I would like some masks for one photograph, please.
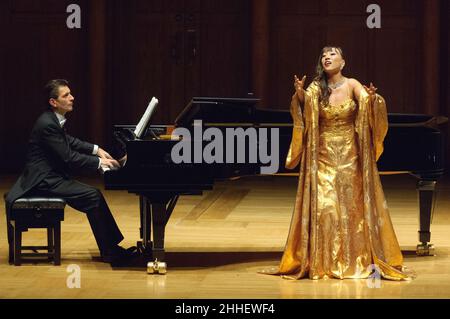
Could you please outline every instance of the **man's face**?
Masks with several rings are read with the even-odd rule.
[[[49,102],[55,112],[57,112],[60,114],[64,115],[68,112],[72,111],[73,110],[73,106],[74,98],[71,94],[70,88],[66,86],[60,86],[58,89],[58,98],[55,99],[53,98],[50,99]]]

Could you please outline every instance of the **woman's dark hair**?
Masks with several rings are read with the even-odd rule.
[[[68,86],[69,84],[68,80],[62,79],[54,79],[52,80],[51,80],[45,85],[44,90],[44,97],[46,104],[50,104],[48,102],[50,98],[56,99],[58,98],[59,88],[59,87]]]
[[[327,103],[330,95],[331,91],[328,86],[327,76],[325,72],[324,71],[323,66],[321,61],[322,59],[322,55],[327,52],[331,51],[334,49],[339,52],[344,60],[344,56],[343,51],[340,47],[332,46],[325,46],[321,51],[321,52],[318,58],[318,62],[316,68],[317,76],[313,79],[319,83],[320,91],[320,101],[323,101]]]

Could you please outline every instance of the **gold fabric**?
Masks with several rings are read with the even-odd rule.
[[[403,257],[390,218],[377,168],[376,161],[383,152],[383,142],[388,126],[385,101],[380,95],[376,96],[375,102],[371,105],[368,94],[362,89],[358,103],[349,98],[339,105],[323,104],[319,103],[319,87],[315,81],[306,89],[303,114],[296,95],[293,96],[290,109],[294,124],[292,140],[286,161],[286,167],[292,169],[300,163],[299,181],[294,210],[284,254],[278,269],[264,270],[263,273],[282,275],[288,278],[298,279],[307,276],[312,279],[327,278],[368,278],[375,268],[384,278],[395,280],[407,280],[411,278],[402,265]]]

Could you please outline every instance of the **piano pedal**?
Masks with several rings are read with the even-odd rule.
[[[418,244],[416,248],[416,254],[419,256],[433,256],[435,255],[435,251],[434,246],[433,244],[421,243],[423,244]]]
[[[157,258],[156,258],[154,262],[148,262],[147,265],[147,273],[150,274],[162,274],[162,275],[166,274],[167,270],[167,264],[164,262],[159,262]]]

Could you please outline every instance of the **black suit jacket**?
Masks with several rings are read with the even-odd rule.
[[[28,145],[28,150],[27,161],[23,172],[11,189],[6,198],[6,203],[7,213],[13,202],[31,190],[47,177],[52,176],[50,180],[54,183],[63,178],[69,178],[70,170],[76,168],[97,170],[99,161],[98,156],[92,155],[94,145],[88,142],[84,142],[65,133],[53,111],[45,111],[37,120],[32,130]]]

